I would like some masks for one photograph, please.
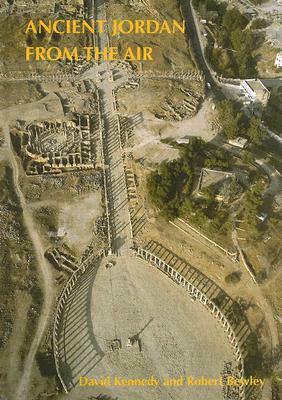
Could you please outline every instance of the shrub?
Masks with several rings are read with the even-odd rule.
[[[240,271],[236,271],[236,272],[231,273],[225,277],[225,279],[226,283],[230,283],[234,284],[239,283],[239,282],[241,278],[242,273]]]

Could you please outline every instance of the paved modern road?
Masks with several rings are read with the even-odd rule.
[[[205,57],[204,46],[201,40],[201,35],[200,30],[195,12],[192,7],[192,0],[181,0],[181,6],[183,14],[187,22],[187,30],[188,40],[192,40],[192,45],[194,52],[195,57],[199,67],[203,72],[205,76],[207,82],[211,84],[214,90],[218,85],[218,84],[215,78],[215,72],[211,70],[209,66]]]

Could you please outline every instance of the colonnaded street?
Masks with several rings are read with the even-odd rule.
[[[109,63],[101,63],[87,70],[82,77],[95,83],[99,93],[101,126],[101,157],[104,176],[105,202],[108,224],[109,255],[101,260],[94,262],[78,278],[69,291],[59,314],[56,336],[56,350],[57,366],[61,379],[70,399],[84,399],[86,395],[107,395],[118,398],[156,400],[167,398],[174,399],[200,398],[212,400],[223,398],[223,386],[186,386],[176,387],[162,385],[163,379],[191,376],[199,377],[220,378],[226,362],[231,362],[236,367],[235,355],[226,333],[208,310],[180,289],[164,275],[135,256],[132,250],[133,246],[132,233],[124,168],[124,155],[122,147],[114,92],[116,88],[128,80],[123,70],[114,70]],[[94,378],[109,377],[113,384],[115,377],[130,379],[138,378],[143,379],[154,375],[161,383],[156,386],[118,386],[88,387],[80,384],[83,377]],[[90,2],[88,9],[100,19],[106,19],[105,6],[102,2],[96,3]],[[98,45],[102,48],[107,46],[108,38],[106,34],[98,34]]]
[[[109,63],[104,62],[88,70],[83,77],[94,80],[98,90],[100,101],[100,108],[102,123],[102,134],[101,139],[102,157],[105,180],[105,199],[108,217],[109,235],[109,244],[112,251],[118,254],[129,249],[132,245],[132,239],[131,226],[126,185],[124,167],[119,125],[114,90],[127,80],[122,71],[112,69]],[[96,12],[101,20],[106,20],[105,4],[102,2],[89,2],[89,13]],[[107,33],[100,33],[98,37],[98,44],[101,49],[107,47],[109,39]],[[115,83],[113,72],[118,72],[118,78],[115,76]]]
[[[281,54],[277,32],[281,24],[277,0],[267,0],[266,4],[253,6],[249,0],[212,2],[188,0],[59,0],[15,1],[3,0],[0,5],[1,64],[0,69],[0,215],[0,260],[1,317],[0,322],[0,400],[42,400],[48,398],[79,400],[259,400],[279,399],[282,392],[280,339],[281,323],[281,247],[280,242],[282,198],[281,157]]]

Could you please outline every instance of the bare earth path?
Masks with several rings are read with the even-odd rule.
[[[10,342],[9,353],[9,366],[7,371],[8,383],[10,392],[9,395],[12,395],[12,389],[16,386],[20,372],[20,352],[21,348],[24,338],[24,331],[26,324],[26,315],[28,311],[30,304],[30,300],[28,300],[29,295],[24,296],[22,292],[17,294],[16,311],[16,316],[12,334]]]
[[[20,399],[23,400],[28,399],[29,386],[34,359],[48,321],[52,307],[54,296],[54,291],[50,266],[44,256],[44,250],[42,246],[41,239],[35,227],[31,213],[27,206],[26,202],[18,182],[19,173],[16,159],[12,149],[7,118],[1,112],[0,117],[1,122],[7,120],[2,126],[5,136],[5,140],[8,147],[7,149],[13,172],[13,178],[15,190],[19,200],[22,210],[24,223],[33,246],[37,264],[42,278],[44,301],[39,319],[31,346],[27,357],[24,364],[23,374],[19,380],[19,384],[13,398],[16,400]]]

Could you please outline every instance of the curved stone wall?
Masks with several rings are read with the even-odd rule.
[[[53,329],[53,347],[55,363],[56,370],[57,374],[65,393],[68,393],[69,391],[64,381],[60,370],[59,361],[59,349],[58,345],[59,333],[60,322],[62,315],[63,310],[69,296],[73,288],[80,277],[92,267],[93,263],[97,262],[101,257],[94,258],[93,256],[89,256],[83,263],[79,269],[74,272],[68,281],[61,294],[60,294],[57,306],[55,313],[55,317]]]

